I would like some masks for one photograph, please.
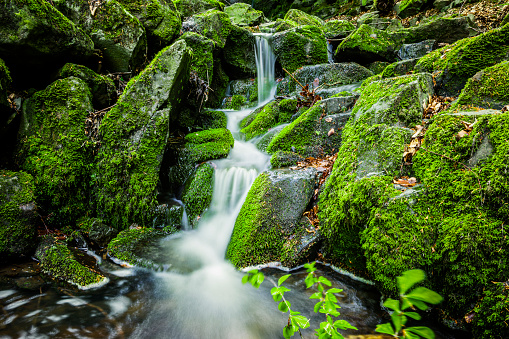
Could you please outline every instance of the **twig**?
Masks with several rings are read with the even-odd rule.
[[[306,90],[304,86],[293,76],[293,74],[288,71],[284,68],[282,69],[295,81],[299,84],[304,91]]]
[[[117,103],[116,103],[111,106],[105,108],[98,111],[93,112],[93,114],[96,114],[108,111],[109,110],[117,105]]]

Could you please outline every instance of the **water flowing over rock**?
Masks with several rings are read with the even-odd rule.
[[[111,225],[118,229],[123,229],[133,222],[151,223],[156,203],[156,186],[159,179],[159,172],[169,132],[169,124],[175,116],[184,82],[188,80],[191,53],[184,41],[179,41],[161,51],[139,76],[131,80],[116,106],[105,115],[99,131],[103,137],[102,146],[98,155],[98,164],[94,174],[96,179],[96,197],[98,214]]]

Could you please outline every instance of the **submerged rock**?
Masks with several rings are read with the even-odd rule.
[[[152,223],[152,215],[157,204],[156,200],[160,169],[168,137],[170,122],[177,116],[178,102],[184,84],[188,79],[191,52],[184,41],[178,41],[160,52],[141,74],[129,82],[117,105],[108,112],[103,119],[100,129],[103,140],[98,156],[97,166],[94,172],[96,189],[95,193],[98,215],[114,228],[123,229],[133,222],[143,223]]]
[[[302,248],[303,240],[307,234],[305,224],[300,223],[302,215],[305,210],[314,191],[316,169],[311,169],[296,171],[286,171],[282,170],[265,172],[259,175],[253,184],[238,216],[227,251],[226,256],[236,267],[243,267],[277,261],[286,266],[296,266],[302,258],[297,255]]]
[[[38,215],[35,202],[35,187],[33,179],[30,174],[23,172],[13,172],[0,169],[0,252],[2,260],[16,258],[28,254],[35,249],[37,230]]]

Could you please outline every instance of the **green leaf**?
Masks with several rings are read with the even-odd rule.
[[[375,330],[376,332],[383,333],[395,336],[396,334],[390,323],[387,323],[383,324],[378,324]]]
[[[322,295],[322,293],[318,292],[316,292],[312,294],[309,298],[310,299],[321,299]]]
[[[402,327],[402,323],[401,314],[398,314],[398,312],[393,312],[391,315],[391,319],[393,324],[395,328],[395,332],[399,332],[400,331]]]
[[[425,278],[425,274],[423,270],[417,269],[412,269],[414,270],[409,270],[402,273],[402,275],[397,277],[397,283],[400,293],[400,294],[404,294],[414,285],[424,280]]]
[[[291,316],[302,314],[300,312],[296,311],[291,311],[290,309],[290,315],[293,315]]]
[[[400,312],[399,305],[399,301],[397,300],[391,299],[393,298],[388,298],[384,303],[383,305],[386,307],[391,309],[397,312]]]
[[[246,284],[248,282],[249,278],[249,277],[248,275],[244,275],[242,279],[242,284]]]
[[[306,328],[310,326],[309,321],[307,318],[301,315],[297,315],[292,317],[292,322],[293,322],[301,328],[305,329]]]
[[[289,308],[289,304],[288,306],[286,302],[285,302],[283,301],[278,304],[278,309],[282,312],[284,313],[288,312]]]
[[[292,275],[290,274],[286,274],[288,275],[285,275],[279,278],[278,282],[278,286],[282,286],[280,285]]]
[[[330,301],[335,303],[339,302],[338,301],[334,294],[328,293],[326,293],[325,301],[326,299],[326,301]]]
[[[405,312],[404,314],[409,317],[416,320],[421,320],[421,317],[419,313],[415,312]]]
[[[290,289],[284,286],[280,286],[279,288],[281,292],[282,293],[286,292],[291,291]]]
[[[316,280],[313,274],[311,273],[309,273],[305,279],[306,287],[306,288],[310,288],[316,281]]]
[[[427,303],[436,304],[440,303],[443,299],[443,297],[439,294],[427,288],[423,287],[417,287],[411,292],[407,295],[405,295],[409,298],[420,300],[427,302]]]
[[[317,302],[314,307],[314,311],[316,314],[321,307],[323,303],[323,301],[319,301],[321,302]]]
[[[256,269],[251,269],[253,270],[249,270],[248,273],[252,275],[257,274],[259,271]]]
[[[343,289],[333,288],[331,288],[326,292],[331,293],[339,293],[343,291]]]
[[[321,275],[318,279],[318,282],[323,283],[325,285],[330,287],[331,286],[331,282],[326,278],[322,276]]]
[[[315,266],[314,268],[315,262],[311,262],[313,263],[308,263],[304,264],[304,266],[307,270],[307,272],[311,273],[317,270],[316,269]]]
[[[259,272],[257,275],[256,284],[257,286],[256,287],[258,288],[264,280],[265,278],[263,274],[264,273]]]
[[[319,284],[318,283],[317,288],[319,292],[323,292],[324,290],[324,288],[322,284]]]
[[[294,335],[295,331],[294,331],[292,326],[288,325],[283,328],[283,336],[287,339],[291,338]]]
[[[403,332],[403,338],[408,339],[421,339],[421,337],[405,330]]]
[[[424,302],[416,299],[408,298],[409,302],[414,306],[415,306],[421,310],[427,310],[429,308],[427,304]]]
[[[351,325],[348,321],[344,320],[338,320],[334,322],[334,327],[338,329],[344,330],[349,329],[353,329],[358,330],[357,328]]]
[[[410,327],[405,330],[408,332],[410,332],[418,335],[427,339],[433,339],[435,338],[435,334],[434,333],[430,328],[422,326],[417,326],[419,327]]]

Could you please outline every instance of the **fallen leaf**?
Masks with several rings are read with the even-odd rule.
[[[328,133],[328,136],[330,136],[335,133],[334,128],[331,128]]]

